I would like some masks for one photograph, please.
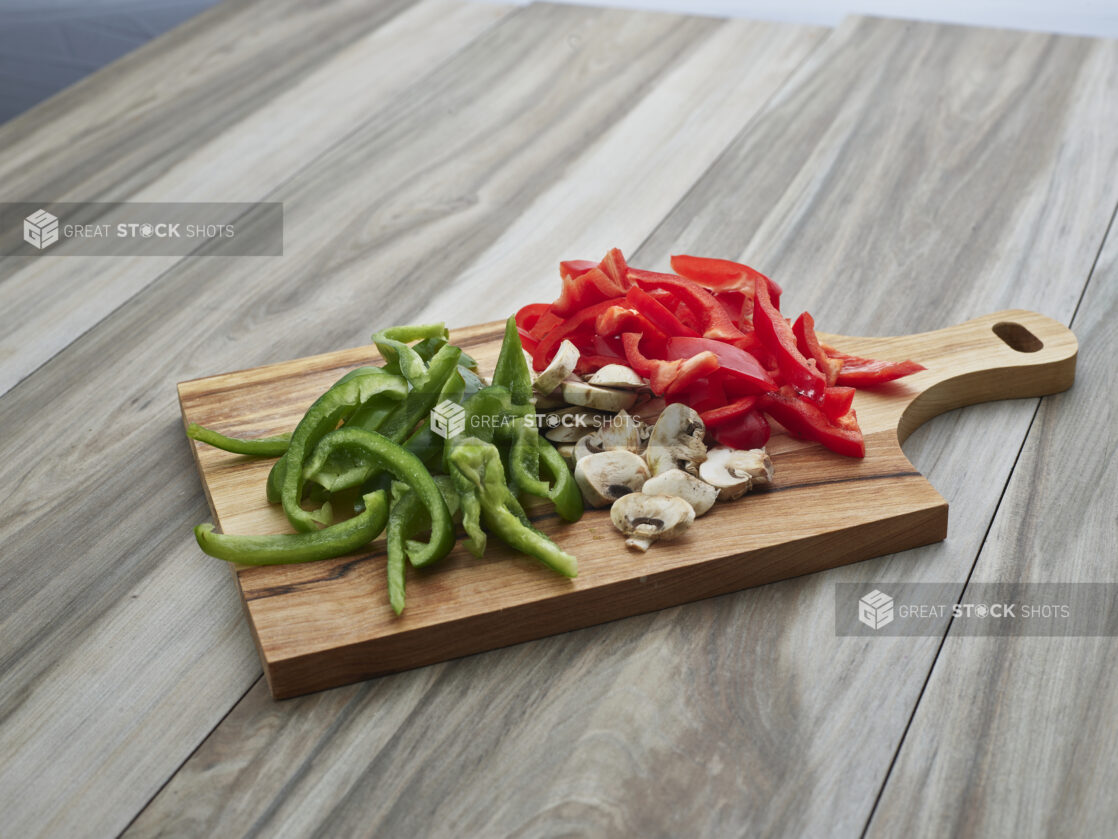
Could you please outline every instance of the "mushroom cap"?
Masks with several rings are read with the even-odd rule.
[[[667,406],[658,418],[650,436],[646,452],[649,467],[654,475],[673,469],[680,469],[698,476],[698,466],[708,457],[704,442],[705,426],[697,412],[682,403],[674,403]]]
[[[706,460],[700,468],[700,478],[710,484],[720,489],[719,497],[723,500],[733,500],[747,493],[753,486],[770,482],[773,474],[772,462],[765,449],[738,450],[727,447],[715,447],[708,451]]]
[[[632,391],[600,387],[583,382],[567,380],[563,384],[563,397],[571,404],[614,413],[618,411],[630,408],[637,401],[637,394]]]
[[[712,508],[719,495],[719,489],[688,473],[678,469],[670,469],[649,479],[642,488],[643,493],[653,495],[667,495],[679,497],[691,505],[697,517],[701,516]]]
[[[636,371],[627,366],[619,364],[607,364],[591,375],[587,380],[592,385],[630,390],[645,387],[647,383]]]
[[[555,354],[545,369],[536,375],[532,385],[540,395],[548,395],[561,385],[575,370],[579,360],[580,353],[577,347],[568,340],[563,340],[557,349]]]
[[[586,503],[593,507],[606,507],[624,495],[639,491],[650,475],[647,465],[641,457],[629,451],[620,450],[603,452],[589,455],[576,462],[574,476]]]
[[[666,495],[652,495],[639,492],[622,496],[611,506],[611,519],[616,527],[627,537],[626,545],[645,552],[655,540],[662,538],[673,538],[686,530],[695,518],[694,508],[680,497]]]

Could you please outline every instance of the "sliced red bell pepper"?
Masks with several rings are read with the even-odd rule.
[[[620,249],[612,248],[598,266],[614,283],[619,289],[626,290],[633,284],[628,276],[628,266]]]
[[[551,306],[551,311],[557,315],[566,316],[571,315],[587,306],[598,302],[624,296],[625,290],[598,267],[596,267],[576,277],[564,276],[561,295]]]
[[[596,321],[596,328],[598,335],[605,337],[619,336],[625,332],[644,333],[646,340],[650,339],[659,346],[664,345],[668,336],[646,317],[642,314],[626,305],[616,304],[609,307],[599,315]]]
[[[691,383],[684,391],[676,391],[669,401],[674,402],[682,402],[701,414],[702,412],[718,408],[725,405],[727,401],[726,395],[719,372],[717,372]]]
[[[726,423],[753,410],[757,403],[757,396],[752,395],[733,400],[719,407],[700,412],[700,416],[707,428],[713,428]]]
[[[776,384],[758,361],[747,352],[727,343],[705,338],[672,337],[667,342],[667,359],[689,358],[705,351],[711,352],[717,357],[722,368],[726,373],[755,387],[758,392],[776,389]]]
[[[744,413],[717,427],[712,430],[712,435],[719,444],[737,449],[751,449],[764,447],[771,435],[770,423],[759,410],[754,409]]]
[[[926,369],[922,364],[909,360],[896,362],[867,359],[838,353],[837,358],[843,363],[836,378],[837,385],[865,388],[886,383]]]
[[[767,282],[770,298],[778,309],[781,292],[781,287],[769,278],[749,266],[729,260],[681,255],[672,255],[671,260],[673,271],[714,291],[720,291],[734,289],[747,290],[751,296],[759,277]]]
[[[605,300],[589,306],[569,317],[560,325],[550,331],[539,339],[539,344],[533,352],[533,366],[537,371],[543,370],[550,361],[562,340],[572,337],[580,330],[592,333],[598,315],[613,304],[613,300]]]
[[[813,318],[808,312],[804,312],[798,317],[793,326],[793,331],[799,351],[806,358],[815,360],[817,369],[824,375],[827,386],[833,386],[836,382],[842,364],[825,353],[815,333]]]
[[[541,316],[548,312],[549,308],[549,304],[543,303],[531,303],[524,306],[516,313],[515,318],[518,328],[529,332],[536,324],[539,320]]]
[[[537,340],[526,330],[518,326],[517,331],[520,338],[523,349],[530,354],[538,344]]]
[[[686,304],[700,322],[702,337],[727,341],[733,341],[743,337],[743,333],[734,324],[726,311],[711,293],[694,282],[674,275],[656,274],[652,272],[640,272],[635,276],[631,269],[630,276],[644,289],[652,288],[670,291],[676,298]]]
[[[861,458],[865,456],[865,451],[863,435],[857,425],[856,415],[853,409],[836,422],[832,422],[819,406],[802,398],[791,386],[786,385],[778,391],[767,393],[759,397],[759,407],[794,435],[820,443],[832,451],[847,456]]]
[[[633,285],[627,291],[625,300],[627,305],[634,309],[646,318],[661,332],[669,336],[699,337],[698,332],[686,326],[666,307],[637,285]]]
[[[560,262],[560,274],[561,278],[566,277],[576,278],[599,266],[599,264],[592,261],[584,260],[570,260]]]
[[[841,387],[837,386],[825,388],[822,408],[827,417],[833,421],[842,417],[850,411],[855,393],[855,389],[851,387]]]
[[[629,366],[640,375],[649,379],[650,387],[654,394],[661,396],[669,396],[684,391],[692,383],[719,370],[718,357],[707,351],[686,359],[664,360],[646,357],[640,350],[641,335],[636,333],[625,333],[622,338]]]
[[[824,375],[800,353],[797,347],[794,333],[787,321],[772,304],[765,284],[758,284],[754,297],[753,323],[758,336],[764,345],[774,356],[780,371],[785,380],[812,402],[821,404],[826,383]]]

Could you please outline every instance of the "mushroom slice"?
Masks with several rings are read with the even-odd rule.
[[[630,391],[600,387],[583,382],[567,380],[563,384],[563,396],[570,404],[614,413],[618,411],[628,409],[636,402],[637,393]]]
[[[611,509],[611,519],[616,527],[626,536],[626,546],[646,552],[653,542],[662,538],[672,538],[679,535],[688,528],[695,518],[695,510],[682,498],[666,495],[652,495],[639,492],[626,495],[614,502]]]
[[[714,447],[708,453],[707,459],[700,468],[700,477],[706,482],[719,489],[719,499],[724,500],[732,500],[740,497],[750,490],[751,486],[769,483],[772,479],[773,469],[771,460],[764,449],[738,450],[727,447]]]
[[[631,368],[621,364],[607,364],[591,375],[587,380],[591,385],[623,389],[638,389],[646,386],[647,382]]]
[[[639,491],[650,475],[647,466],[641,457],[629,451],[609,451],[590,455],[576,462],[574,477],[587,504],[593,507],[608,506],[624,495]]]
[[[580,438],[601,428],[608,415],[600,412],[590,411],[584,408],[575,406],[565,408],[546,414],[543,419],[544,436],[553,442],[560,443],[576,443]]]
[[[536,375],[533,384],[536,391],[542,395],[548,395],[557,389],[574,371],[579,360],[580,354],[578,348],[568,340],[563,340],[552,359],[545,369]]]
[[[576,462],[587,455],[605,451],[626,450],[639,454],[645,449],[646,437],[643,424],[623,410],[611,417],[606,417],[601,428],[581,438],[578,442],[574,455]]]
[[[642,488],[642,492],[651,495],[668,495],[681,498],[692,506],[696,517],[701,516],[712,508],[719,495],[719,489],[688,473],[678,469],[670,469],[648,480]]]
[[[646,451],[646,458],[654,476],[671,469],[680,469],[697,476],[699,466],[707,457],[706,447],[704,443],[705,426],[698,414],[692,409],[681,403],[673,403],[665,408],[653,428]]]

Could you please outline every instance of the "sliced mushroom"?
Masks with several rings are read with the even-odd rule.
[[[576,462],[586,456],[603,451],[626,450],[639,454],[644,450],[646,441],[645,428],[644,424],[623,410],[611,417],[607,417],[601,428],[581,438],[577,443],[574,454]]]
[[[705,426],[698,414],[692,409],[681,403],[674,403],[666,407],[653,428],[646,451],[646,457],[653,476],[672,469],[680,469],[698,476],[698,467],[707,457],[704,441]]]
[[[701,516],[712,508],[719,495],[719,489],[680,469],[670,469],[648,480],[641,489],[643,493],[653,495],[668,495],[681,498],[692,506],[696,516]]]
[[[590,411],[584,408],[576,406],[562,409],[548,413],[543,419],[544,436],[555,443],[575,443],[582,437],[601,428],[609,415],[601,412]]]
[[[716,447],[709,450],[707,459],[700,468],[700,477],[706,482],[719,489],[719,499],[724,500],[732,500],[741,497],[755,485],[768,483],[772,480],[773,469],[771,460],[764,449],[738,450],[727,447]]]
[[[637,393],[630,391],[600,387],[583,382],[567,380],[563,384],[563,397],[571,404],[604,411],[615,412],[630,408],[637,401]]]
[[[647,385],[646,381],[632,369],[626,366],[618,364],[608,364],[602,367],[588,378],[587,383],[598,386],[625,389],[638,389]]]
[[[580,355],[578,348],[568,340],[563,340],[552,359],[545,369],[535,376],[533,384],[536,391],[542,395],[548,395],[558,388],[574,371],[578,363]]]
[[[608,506],[624,495],[639,491],[650,475],[647,466],[641,457],[629,451],[610,451],[590,455],[577,462],[574,474],[577,483],[587,504],[594,507]]]
[[[611,519],[616,527],[626,536],[626,546],[646,552],[653,542],[662,538],[673,538],[687,529],[695,518],[694,508],[680,497],[664,495],[651,495],[642,492],[628,494],[615,501],[611,509]]]

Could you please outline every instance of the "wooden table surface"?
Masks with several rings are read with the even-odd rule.
[[[1118,353],[1118,42],[865,18],[823,28],[540,4],[517,8],[440,0],[230,0],[0,128],[0,201],[281,201],[285,210],[283,257],[9,257],[0,261],[0,473],[6,493],[0,525],[0,836],[39,836],[979,836],[1112,836],[1118,819],[1118,640],[959,637],[945,617],[940,637],[835,637],[836,582],[937,581],[959,598],[974,581],[1117,581],[1115,358]],[[209,516],[180,423],[174,385],[181,380],[365,343],[375,326],[437,318],[458,326],[503,317],[521,303],[554,297],[559,258],[597,258],[614,244],[651,269],[678,250],[746,259],[784,284],[788,312],[810,309],[827,332],[888,335],[933,329],[1005,307],[1032,308],[1071,325],[1081,341],[1077,386],[1060,396],[977,406],[936,419],[910,437],[905,452],[952,504],[949,539],[931,547],[284,702],[269,697],[228,568],[198,551],[189,528]]]

